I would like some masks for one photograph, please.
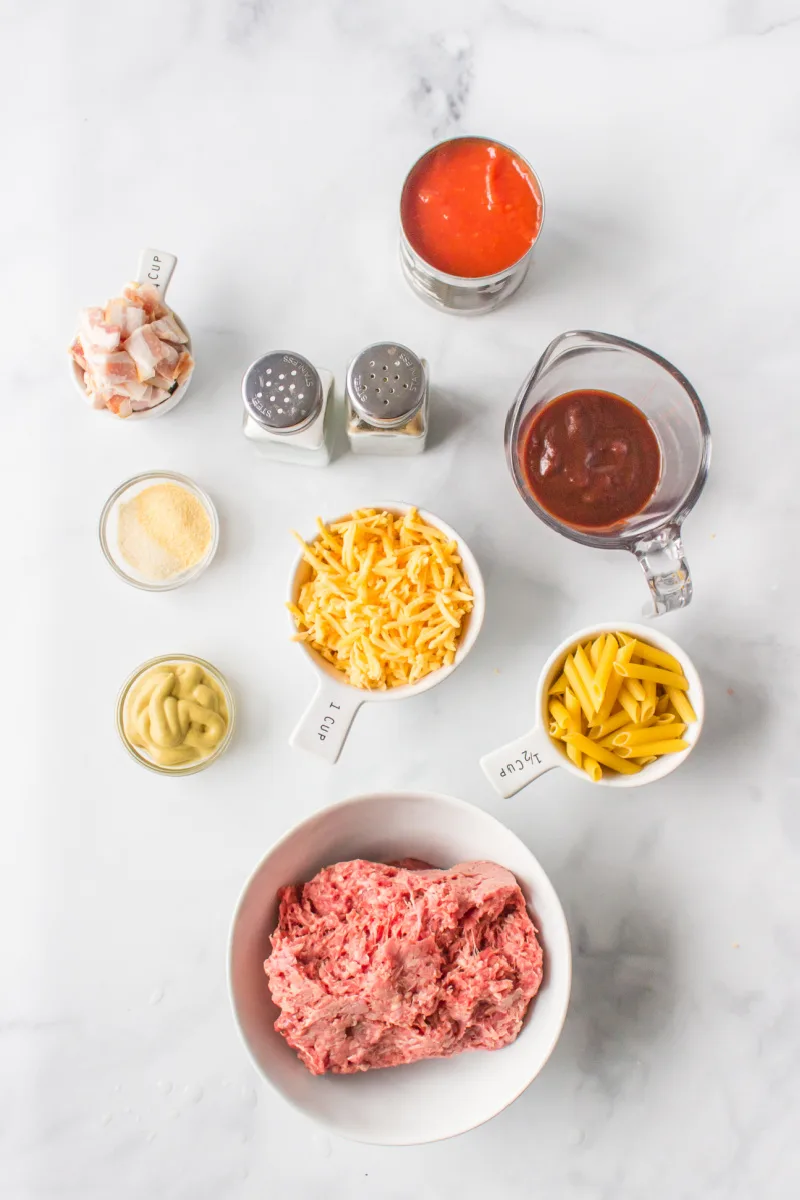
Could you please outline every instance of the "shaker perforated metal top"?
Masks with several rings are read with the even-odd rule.
[[[426,371],[422,360],[408,348],[387,343],[379,343],[366,348],[353,359],[348,369],[346,380],[347,395],[355,410],[368,424],[381,428],[392,428],[405,424],[420,408],[424,402],[427,385]]]
[[[246,410],[258,424],[272,433],[290,435],[298,433],[310,425],[320,413],[323,402],[323,389],[319,374],[310,362],[298,354],[274,351],[256,360],[248,369],[243,379],[242,394]]]

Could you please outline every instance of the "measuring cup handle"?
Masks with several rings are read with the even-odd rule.
[[[480,764],[494,790],[503,798],[511,797],[538,777],[559,764],[559,754],[548,735],[540,726],[481,758]]]
[[[363,702],[355,688],[341,687],[323,678],[319,684],[311,703],[290,737],[290,745],[311,752],[333,765],[338,759],[356,713]]]
[[[137,282],[141,284],[147,283],[157,289],[163,298],[166,292],[177,262],[176,256],[167,252],[148,248],[140,252],[137,274]]]
[[[680,527],[668,525],[652,537],[635,543],[632,549],[644,572],[652,595],[654,611],[645,608],[645,615],[657,616],[686,607],[692,601],[693,589],[688,564],[685,559]]]

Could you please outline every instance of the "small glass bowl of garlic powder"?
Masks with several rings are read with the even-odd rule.
[[[101,546],[107,560],[117,574],[134,587],[151,591],[165,591],[179,587],[197,578],[212,560],[217,549],[219,534],[218,516],[210,497],[189,478],[173,472],[155,471],[139,475],[120,485],[106,501],[100,519],[99,533]]]

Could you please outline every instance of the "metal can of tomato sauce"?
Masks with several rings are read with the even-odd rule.
[[[404,276],[414,291],[427,302],[440,309],[461,314],[479,314],[493,310],[516,292],[526,275],[544,221],[544,197],[540,181],[528,162],[508,145],[483,137],[461,137],[447,140],[429,149],[413,166],[405,179],[400,200],[400,257]]]

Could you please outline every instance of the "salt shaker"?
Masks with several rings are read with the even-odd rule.
[[[351,450],[357,454],[408,455],[422,452],[425,448],[429,419],[428,378],[427,362],[405,347],[388,343],[380,343],[365,348],[350,363],[346,378],[347,430]]]
[[[294,353],[273,351],[256,360],[248,369],[243,379],[242,392],[245,411],[244,433],[264,455],[278,461],[317,466],[329,464],[334,433],[333,374],[324,370],[317,370],[306,358]]]

